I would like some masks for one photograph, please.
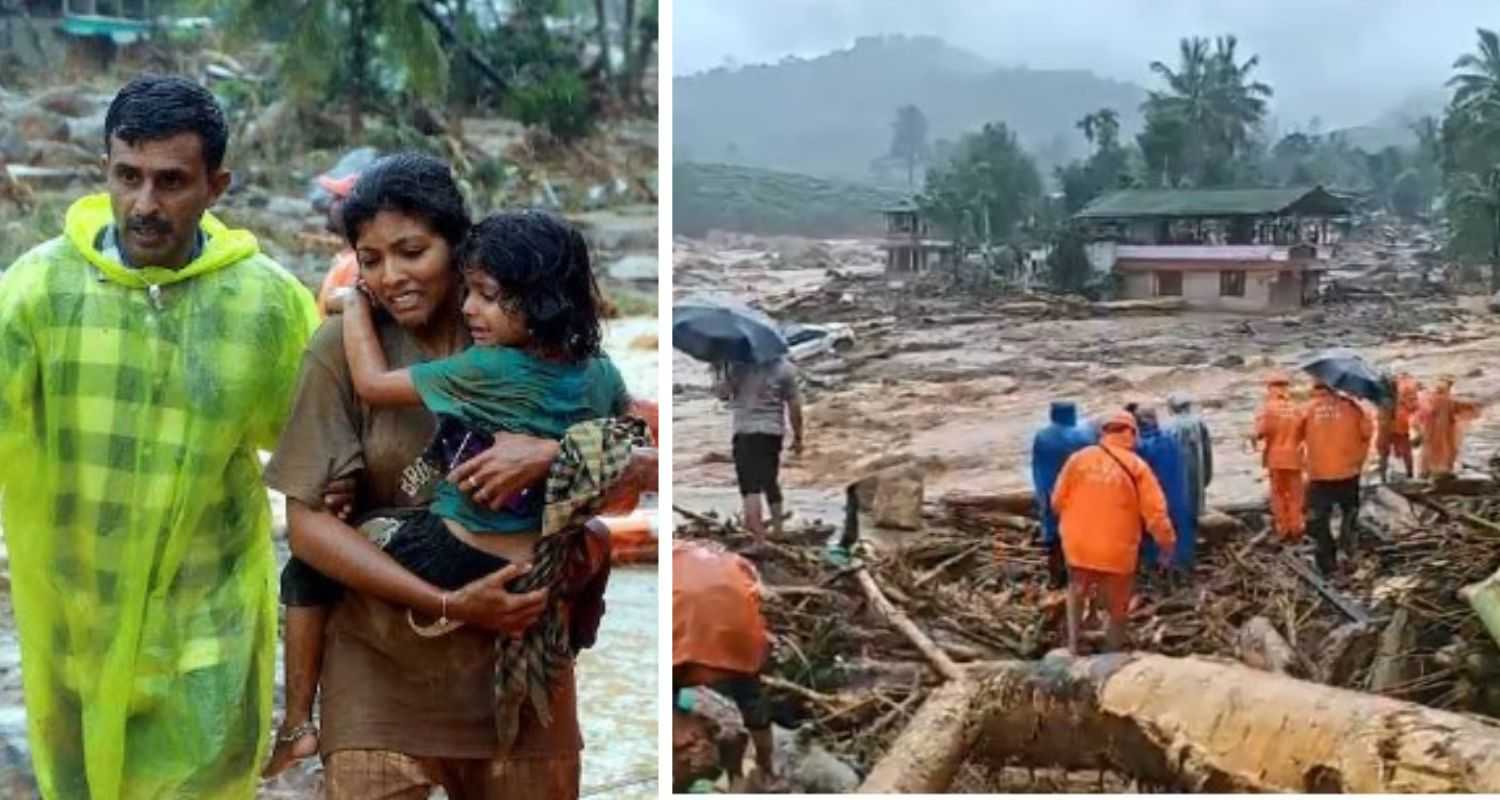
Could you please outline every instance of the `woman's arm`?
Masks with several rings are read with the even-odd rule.
[[[394,407],[422,405],[422,400],[407,369],[389,370],[373,321],[369,300],[362,291],[345,292],[343,303],[343,338],[346,356],[355,390],[365,402],[377,407]]]
[[[513,634],[524,630],[541,614],[547,591],[540,590],[525,594],[511,594],[503,586],[529,568],[514,564],[452,592],[445,592],[411,573],[361,534],[326,511],[317,511],[290,497],[287,503],[289,543],[294,554],[311,566],[350,589],[399,605],[411,608],[433,617],[445,615],[449,618],[493,630]]]

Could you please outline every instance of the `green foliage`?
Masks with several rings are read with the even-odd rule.
[[[1064,210],[1069,214],[1075,213],[1101,194],[1131,185],[1135,182],[1130,174],[1130,154],[1118,141],[1119,128],[1117,112],[1107,108],[1086,115],[1076,124],[1088,140],[1096,144],[1097,150],[1085,161],[1075,161],[1054,171],[1063,194]]]
[[[556,70],[540,82],[516,86],[511,97],[511,109],[516,118],[524,124],[544,127],[553,137],[561,141],[571,141],[584,137],[592,130],[594,122],[593,103],[583,79],[576,73]]]
[[[1250,149],[1273,92],[1269,85],[1249,78],[1259,63],[1258,55],[1239,62],[1236,36],[1215,37],[1211,52],[1207,38],[1194,37],[1180,40],[1178,64],[1176,70],[1157,60],[1149,66],[1167,83],[1167,91],[1153,91],[1143,106],[1147,127],[1138,140],[1152,175],[1158,177],[1158,185],[1204,187],[1233,185],[1254,162],[1236,159]]]
[[[1088,286],[1092,278],[1092,268],[1088,260],[1084,240],[1081,235],[1070,229],[1065,229],[1053,239],[1053,249],[1048,259],[1049,277],[1053,288],[1066,292],[1078,293],[1084,291]]]
[[[983,241],[1004,241],[1038,209],[1042,195],[1042,183],[1034,161],[1021,147],[1014,133],[1003,123],[987,123],[979,133],[968,134],[958,143],[955,154],[949,162],[928,172],[925,190],[918,202],[935,223],[956,230],[969,213]]]
[[[879,235],[885,230],[881,209],[905,200],[903,193],[858,184],[735,165],[678,162],[674,165],[673,188],[673,220],[675,233],[698,237],[714,229],[773,235],[798,235],[822,238],[861,235]]]
[[[333,100],[349,101],[355,125],[367,107],[405,90],[422,97],[439,97],[445,92],[448,76],[448,61],[433,28],[421,17],[416,4],[407,0],[303,0],[294,4],[267,0],[232,0],[227,4],[202,1],[203,7],[226,11],[229,20],[227,28],[246,40],[262,36],[286,39],[279,49],[279,78],[291,97],[302,106]]]
[[[1491,265],[1491,290],[1500,290],[1500,40],[1492,30],[1478,29],[1478,51],[1460,56],[1454,63],[1456,73],[1448,83],[1455,90],[1437,138],[1441,153],[1445,204],[1450,224],[1451,237],[1448,246],[1450,253],[1460,259],[1476,260],[1487,256]]]
[[[897,109],[896,116],[891,125],[893,134],[888,156],[899,161],[906,167],[908,187],[913,185],[915,168],[919,164],[927,161],[930,154],[927,138],[928,132],[928,121],[919,107],[909,104]]]

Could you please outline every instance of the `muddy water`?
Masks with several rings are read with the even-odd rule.
[[[1030,437],[1045,423],[1049,400],[1072,399],[1088,414],[1101,414],[1134,400],[1163,409],[1168,395],[1178,391],[1196,398],[1215,438],[1215,476],[1208,495],[1211,504],[1265,499],[1267,488],[1257,455],[1244,444],[1263,394],[1262,378],[1271,366],[1291,370],[1311,352],[1336,345],[1353,346],[1378,365],[1408,369],[1428,383],[1445,372],[1457,375],[1460,396],[1500,401],[1500,317],[1480,315],[1462,321],[1421,327],[1439,339],[1461,333],[1462,344],[1383,339],[1381,333],[1345,319],[1346,308],[1311,311],[1298,320],[1206,313],[1064,321],[1000,320],[958,325],[931,325],[904,320],[878,344],[863,343],[854,350],[896,347],[894,355],[852,369],[827,371],[816,361],[805,371],[821,385],[806,396],[806,454],[785,462],[784,487],[807,494],[788,496],[794,512],[802,501],[821,515],[841,485],[859,476],[859,464],[875,456],[905,453],[928,461],[927,492],[930,498],[952,490],[995,491],[1028,487]],[[684,487],[704,490],[699,496],[716,508],[733,508],[734,469],[729,460],[729,420],[725,406],[709,396],[707,368],[674,352],[674,479],[679,503],[691,496]],[[776,269],[762,270],[740,250],[719,258],[695,248],[696,285],[717,285],[748,298],[764,297],[760,284],[785,289]],[[1500,445],[1500,404],[1495,405],[1471,428],[1463,449],[1464,462],[1480,466]],[[1483,298],[1459,298],[1459,307],[1482,308]]]
[[[606,597],[607,612],[595,647],[580,656],[578,670],[579,700],[585,743],[581,785],[590,798],[641,798],[657,796],[657,641],[657,572],[653,566],[618,567],[612,574]],[[25,711],[21,693],[20,652],[10,603],[8,559],[0,542],[0,753],[7,747],[23,756],[27,754]],[[633,396],[653,400],[658,397],[656,319],[632,318],[607,323],[605,347],[618,366]],[[310,759],[260,790],[260,798],[278,800],[321,795],[317,762]],[[269,492],[275,528],[278,566],[290,556],[284,538],[284,500],[278,493]],[[283,692],[280,645],[278,641],[276,696],[279,713]],[[29,773],[29,764],[12,764],[0,758],[0,778],[7,778],[11,766]]]

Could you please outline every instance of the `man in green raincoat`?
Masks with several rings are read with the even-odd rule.
[[[108,193],[85,197],[69,208],[63,235],[32,249],[0,276],[0,516],[9,550],[32,756],[41,790],[47,798],[251,798],[268,737],[277,621],[269,508],[256,451],[274,445],[291,398],[303,346],[318,320],[313,298],[297,280],[261,253],[252,234],[228,228],[207,211],[231,180],[222,164],[228,130],[212,94],[188,80],[145,76],[123,87],[109,108],[104,129]]]

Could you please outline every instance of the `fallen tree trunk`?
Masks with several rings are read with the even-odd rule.
[[[909,617],[889,601],[866,569],[861,568],[854,574],[866,596],[879,615],[904,635],[928,660],[939,674],[951,681],[963,680],[964,674],[957,664],[911,621]]]
[[[942,497],[941,502],[946,506],[956,509],[965,509],[981,512],[1004,512],[1008,514],[1035,518],[1036,512],[1034,493],[1030,490],[1016,490],[1002,493],[950,493]]]
[[[1030,490],[1021,489],[1002,492],[980,493],[952,492],[944,495],[939,502],[951,510],[964,510],[982,513],[1002,513],[1016,517],[1036,519],[1035,494]],[[1199,517],[1199,535],[1205,541],[1217,544],[1239,537],[1249,536],[1250,530],[1240,520],[1220,510],[1209,508]],[[1006,520],[1002,520],[999,524],[1014,525]]]
[[[1240,629],[1237,643],[1240,658],[1250,667],[1270,672],[1293,675],[1300,674],[1300,661],[1296,652],[1265,617],[1257,616],[1247,621]]]
[[[872,770],[859,790],[858,794],[916,794],[942,792],[949,787],[972,748],[975,730],[968,720],[976,685],[967,681],[952,681],[933,691],[907,727]]]
[[[1009,662],[979,684],[969,713],[948,712],[978,729],[977,735],[958,735],[929,725],[927,741],[970,747],[967,758],[995,764],[1114,770],[1147,782],[1193,791],[1334,791],[1372,793],[1500,791],[1500,726],[1402,701],[1338,689],[1221,662],[1143,654],[1122,654],[1080,659],[1054,656],[1038,663]],[[925,758],[939,760],[953,757],[928,748]]]

